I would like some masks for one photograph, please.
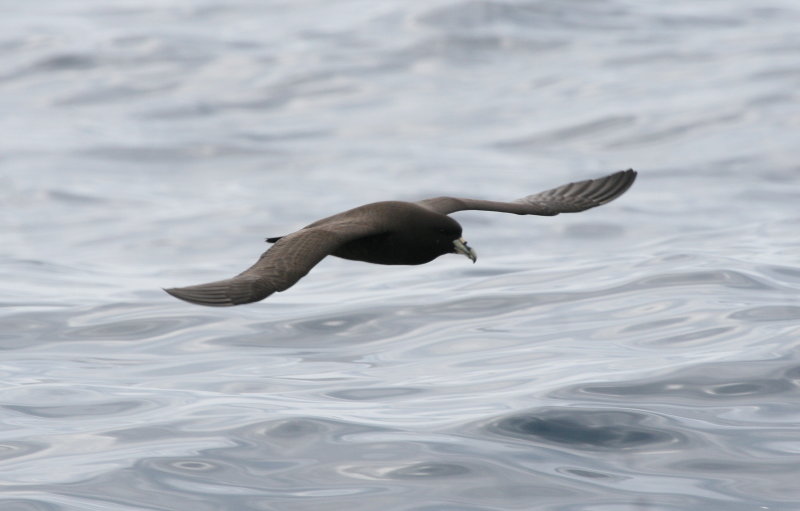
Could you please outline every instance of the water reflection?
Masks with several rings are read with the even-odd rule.
[[[2,123],[0,321],[3,480],[0,507],[3,511],[264,510],[679,510],[727,511],[795,509],[800,499],[797,488],[800,286],[797,252],[797,29],[800,13],[791,0],[707,2],[454,1],[438,2],[156,2],[149,5],[41,0],[4,10],[0,70],[4,114]],[[264,249],[261,238],[299,228],[316,218],[373,200],[421,198],[443,194],[503,199],[622,166],[641,169],[640,180],[623,201],[584,214],[542,218],[464,212],[455,214],[483,257],[475,267],[446,258],[418,268],[385,268],[325,261],[301,284],[254,306],[210,310],[172,301],[159,287],[234,274]]]
[[[489,432],[533,441],[564,445],[576,449],[629,450],[641,450],[686,448],[687,438],[682,434],[667,428],[657,428],[646,424],[664,421],[654,415],[625,411],[561,409],[541,409],[521,414],[514,414],[491,423],[486,428]]]

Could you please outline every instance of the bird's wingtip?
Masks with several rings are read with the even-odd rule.
[[[194,304],[208,306],[231,306],[236,304],[217,286],[200,285],[198,286],[192,286],[181,288],[162,288],[167,294],[184,301]]]

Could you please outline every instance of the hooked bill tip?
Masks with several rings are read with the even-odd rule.
[[[454,247],[454,252],[460,254],[464,255],[473,261],[473,265],[477,260],[477,255],[475,251],[468,245],[467,241],[463,237],[453,241]]]

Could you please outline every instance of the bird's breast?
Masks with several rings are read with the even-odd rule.
[[[363,238],[346,243],[331,254],[345,259],[362,261],[375,264],[394,265],[417,265],[429,262],[444,253],[436,247],[432,247],[416,242],[412,239],[407,239],[391,234],[380,234]]]

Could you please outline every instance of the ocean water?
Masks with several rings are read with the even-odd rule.
[[[0,3],[0,508],[4,511],[279,511],[678,510],[739,511],[800,509],[800,6],[796,1],[468,0],[396,1],[42,0]],[[640,171],[638,182],[618,201],[584,213],[545,218],[482,212],[456,213],[479,261],[449,255],[421,267],[383,267],[328,258],[291,289],[254,305],[222,309],[197,307],[168,297],[161,289],[229,277],[249,266],[265,248],[263,237],[286,234],[317,219],[367,202],[449,195],[505,200],[631,166]]]

